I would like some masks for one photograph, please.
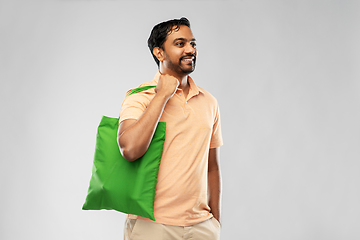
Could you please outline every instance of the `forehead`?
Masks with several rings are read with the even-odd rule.
[[[168,42],[172,42],[177,39],[180,38],[186,39],[188,41],[194,41],[195,39],[192,32],[190,28],[184,25],[182,25],[178,28],[180,29],[176,29],[176,27],[174,27],[172,32],[168,35],[166,40],[165,43]]]

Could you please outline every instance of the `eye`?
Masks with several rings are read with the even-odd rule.
[[[196,43],[195,42],[191,42],[192,47],[195,48],[196,48]]]
[[[174,45],[179,46],[183,46],[185,44],[182,42],[176,42],[176,44]]]

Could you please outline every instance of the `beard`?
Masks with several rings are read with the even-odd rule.
[[[191,73],[195,70],[196,60],[196,59],[195,55],[191,54],[192,55],[187,55],[183,56],[179,59],[177,63],[172,62],[166,53],[165,54],[166,58],[169,59],[167,67],[172,71],[181,74],[185,74],[187,75]],[[190,57],[188,56],[192,56],[194,57],[193,62],[191,66],[190,68],[189,65],[183,66],[184,64],[182,61],[184,57]]]

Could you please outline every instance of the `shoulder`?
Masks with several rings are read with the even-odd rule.
[[[139,85],[136,87],[132,88],[127,91],[125,96],[128,97],[129,97],[128,94],[135,89],[143,87],[152,86],[156,86],[157,84],[155,80],[151,80],[153,81],[143,83]],[[155,94],[155,88],[151,88],[151,89],[142,90],[135,94],[129,95],[131,96],[136,95],[134,96],[144,94],[146,94],[144,95],[149,94]]]
[[[138,86],[128,90],[125,95],[125,97],[122,104],[122,108],[136,107],[144,110],[156,94],[155,92],[155,88],[153,88],[145,90],[129,95],[127,94],[131,91],[137,88],[147,86],[156,85],[156,83],[154,80],[149,82],[145,82],[139,85]]]
[[[211,104],[213,104],[217,106],[218,104],[218,102],[216,98],[209,92],[203,88],[198,86],[197,87],[199,88],[200,92],[201,95],[205,97],[203,98]]]

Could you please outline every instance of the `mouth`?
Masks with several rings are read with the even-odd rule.
[[[196,59],[195,56],[187,56],[183,57],[179,60],[187,64],[192,64],[194,63]]]

